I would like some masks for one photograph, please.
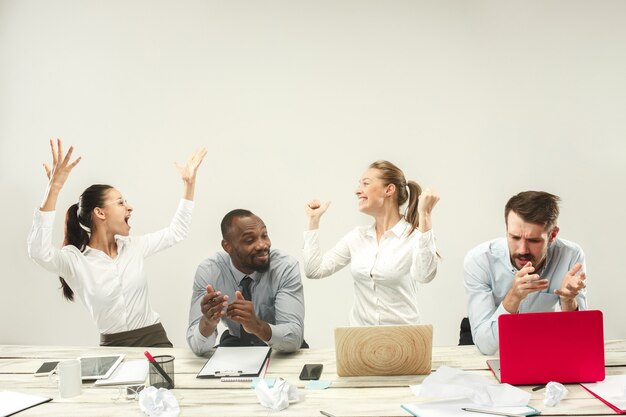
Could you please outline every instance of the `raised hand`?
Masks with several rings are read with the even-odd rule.
[[[50,181],[61,187],[63,186],[73,168],[80,162],[81,158],[80,156],[72,162],[70,162],[74,148],[71,145],[66,155],[63,154],[62,143],[61,139],[56,139],[56,147],[54,140],[50,139],[50,145],[52,157],[52,167],[45,163],[43,165],[47,176]]]
[[[440,198],[438,194],[434,191],[429,188],[425,188],[421,193],[418,198],[418,213],[421,215],[426,215],[430,214]]]
[[[432,223],[431,214],[434,207],[436,205],[440,198],[438,194],[429,188],[425,188],[419,196],[417,209],[419,218],[419,223],[418,227],[421,232],[424,233],[432,229]]]
[[[183,198],[189,200],[193,200],[194,197],[196,173],[207,152],[206,148],[201,148],[192,154],[187,161],[185,165],[175,164],[176,167],[179,172],[184,183],[184,187]]]
[[[309,230],[311,230],[319,228],[319,221],[321,217],[327,210],[331,203],[330,200],[322,205],[319,200],[314,199],[305,204],[305,211],[309,219]]]
[[[59,193],[73,169],[80,161],[81,156],[72,161],[72,156],[74,148],[71,146],[66,154],[64,154],[61,139],[57,139],[55,145],[55,141],[51,139],[50,144],[52,159],[52,166],[45,163],[43,165],[47,176],[49,180],[48,186],[40,209],[43,211],[51,211],[55,210],[57,200]]]
[[[195,181],[197,170],[202,162],[207,153],[206,148],[202,148],[195,151],[188,159],[185,165],[181,165],[176,162],[175,165],[180,174],[183,181],[187,183],[191,183]]]

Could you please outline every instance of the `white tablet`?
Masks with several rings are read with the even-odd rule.
[[[89,356],[79,357],[81,365],[82,380],[92,380],[108,378],[122,361],[125,355],[123,354],[109,354],[111,355]]]

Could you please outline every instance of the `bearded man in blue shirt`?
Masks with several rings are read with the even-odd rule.
[[[531,312],[587,310],[585,283],[585,262],[583,250],[577,244],[557,237],[559,230],[557,224],[560,197],[541,191],[526,191],[513,196],[505,205],[506,238],[498,238],[481,244],[469,251],[464,260],[464,282],[468,297],[468,314],[474,343],[483,354],[493,355],[498,349],[498,317],[503,314],[511,314]]]

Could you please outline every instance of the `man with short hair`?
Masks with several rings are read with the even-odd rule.
[[[274,350],[290,352],[299,349],[303,343],[304,311],[304,299],[299,266],[296,259],[276,249],[270,250],[271,243],[265,225],[261,219],[248,210],[238,209],[227,213],[221,224],[223,250],[205,260],[198,266],[194,281],[187,333],[188,344],[194,353],[201,356],[215,346],[217,338],[217,326],[220,321],[227,327],[220,339],[220,346],[235,346],[270,345]]]
[[[583,251],[577,244],[557,237],[559,230],[557,223],[560,197],[541,191],[526,191],[513,196],[505,206],[506,238],[499,238],[481,244],[469,251],[464,260],[464,282],[468,297],[468,311],[474,343],[483,354],[494,354],[498,349],[498,317],[503,314],[533,312],[587,310],[585,283],[585,261]]]

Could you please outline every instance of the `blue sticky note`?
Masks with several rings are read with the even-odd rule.
[[[327,380],[312,380],[307,383],[304,388],[306,389],[315,390],[321,390],[326,389],[331,385],[331,381]]]
[[[275,378],[265,378],[264,380],[268,388],[272,388],[274,386],[275,382]],[[254,379],[253,377],[251,384],[251,388],[253,388],[254,389],[262,379],[262,378],[255,377]]]

